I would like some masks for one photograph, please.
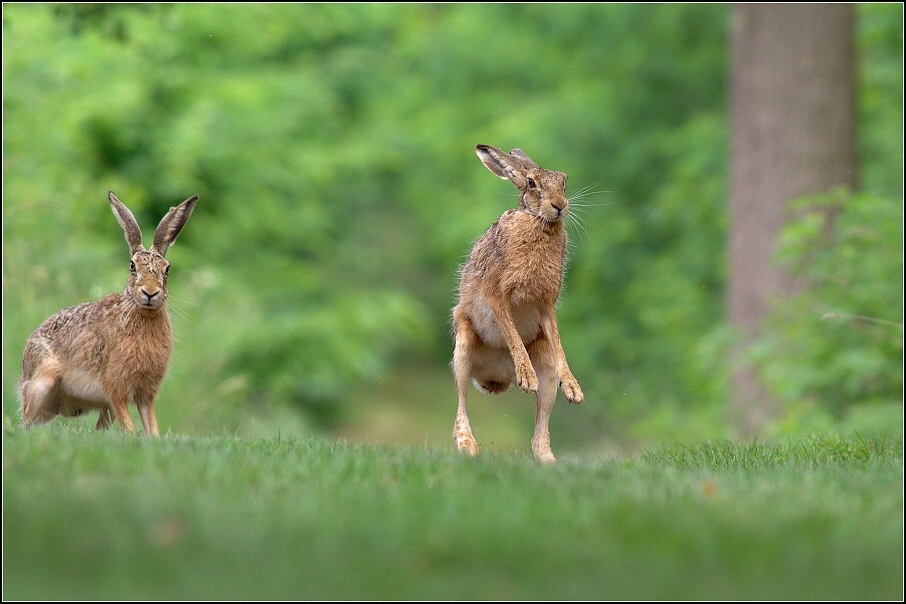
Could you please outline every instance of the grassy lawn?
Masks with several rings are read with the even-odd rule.
[[[896,438],[812,437],[777,445],[715,443],[650,451],[630,458],[571,461],[541,468],[528,456],[487,453],[476,459],[461,458],[449,448],[364,446],[319,439],[278,439],[164,437],[156,441],[56,422],[28,431],[6,424],[3,441],[3,599],[526,599],[901,599],[903,595],[903,439]]]

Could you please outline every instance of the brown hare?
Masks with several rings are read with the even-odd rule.
[[[198,196],[193,196],[168,211],[155,231],[151,248],[147,250],[143,247],[140,227],[130,211],[111,191],[108,196],[114,213],[125,233],[130,253],[130,276],[123,294],[111,294],[98,301],[65,308],[42,323],[27,339],[22,360],[22,375],[18,384],[22,415],[26,426],[48,422],[56,416],[73,417],[94,410],[100,411],[96,429],[108,428],[115,416],[122,430],[135,431],[127,406],[131,399],[136,404],[146,433],[158,436],[159,430],[153,403],[168,366],[172,348],[172,329],[167,307],[168,292],[167,279],[169,264],[164,257],[194,211]]]
[[[567,174],[540,168],[519,148],[507,153],[488,145],[477,145],[476,152],[483,164],[499,178],[511,181],[520,193],[518,208],[504,213],[475,244],[468,260],[460,270],[458,303],[452,310],[455,345],[452,364],[458,395],[458,407],[453,436],[459,450],[476,456],[479,452],[466,412],[467,389],[470,377],[484,393],[501,393],[514,382],[525,392],[537,394],[536,419],[532,447],[535,458],[542,463],[555,462],[551,449],[548,425],[559,385],[569,402],[582,403],[583,394],[567,363],[560,339],[555,309],[561,288],[567,243],[564,221],[569,205],[565,192]]]

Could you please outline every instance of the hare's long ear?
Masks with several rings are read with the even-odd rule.
[[[179,205],[171,208],[161,221],[155,231],[152,248],[164,257],[167,250],[175,241],[194,210],[196,203],[198,199],[198,195],[194,195],[183,202]]]
[[[128,208],[110,191],[108,195],[111,205],[113,211],[125,234],[127,242],[129,246],[130,256],[144,249],[142,242],[142,236],[140,228],[134,216]]]
[[[532,169],[536,169],[540,167],[524,153],[522,149],[516,148],[510,151],[510,155],[521,159],[526,168]]]
[[[496,148],[488,145],[477,145],[476,152],[481,161],[492,173],[505,180],[509,180],[520,190],[524,189],[525,183],[524,172],[519,159]]]

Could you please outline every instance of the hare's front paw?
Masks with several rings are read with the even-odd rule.
[[[577,381],[571,373],[567,372],[560,378],[560,386],[568,401],[575,404],[580,404],[584,401],[584,396],[580,387]]]
[[[516,373],[517,385],[524,391],[528,393],[536,393],[538,390],[538,380],[535,372],[529,361],[525,363],[516,363]]]

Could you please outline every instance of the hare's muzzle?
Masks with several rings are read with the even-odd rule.
[[[548,221],[553,222],[563,219],[568,212],[569,204],[565,197],[560,197],[555,199],[550,199],[542,205],[539,214],[542,218]]]
[[[159,304],[163,298],[162,291],[158,288],[149,292],[145,287],[141,287],[139,293],[139,301],[142,306],[149,308],[153,308],[159,305]]]

